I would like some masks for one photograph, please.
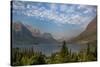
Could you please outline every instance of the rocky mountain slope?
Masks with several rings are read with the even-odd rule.
[[[73,39],[71,40],[74,42],[81,43],[85,43],[92,42],[97,40],[97,17],[95,17],[88,25],[86,29],[85,28],[85,32],[84,30],[80,35]]]
[[[20,22],[13,22],[12,25],[12,42],[18,44],[33,44],[46,43],[57,43],[57,42],[50,33],[44,33],[42,35],[40,31],[35,29],[35,31],[30,31],[30,29],[25,26],[27,25],[25,25]],[[39,32],[38,33],[38,31],[39,31]]]

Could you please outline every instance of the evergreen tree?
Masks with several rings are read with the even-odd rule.
[[[36,64],[45,64],[46,63],[45,60],[45,54],[44,56],[41,52],[39,53],[34,54],[33,58],[31,59],[33,60],[31,65]]]
[[[90,53],[90,46],[88,42],[87,47],[87,55],[91,54]]]
[[[69,55],[68,49],[66,45],[66,42],[64,40],[63,42],[60,53],[59,54],[61,59],[60,60],[61,63],[68,62],[69,60],[69,58],[68,53]]]
[[[62,57],[66,57],[67,54],[68,56],[68,48],[66,46],[66,42],[64,40],[63,43],[60,53],[60,54]]]

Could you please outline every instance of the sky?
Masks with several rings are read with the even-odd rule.
[[[82,32],[86,28],[89,23],[89,22],[93,20],[93,18],[95,18],[97,10],[97,7],[93,5],[85,5],[75,4],[71,4],[55,3],[51,3],[39,2],[23,1],[13,1],[12,4],[12,21],[15,22],[19,21],[25,24],[29,24],[30,25],[34,28],[38,28],[41,32],[46,32],[51,33],[54,37],[54,38],[58,39],[65,38],[69,39],[70,38],[76,36]]]

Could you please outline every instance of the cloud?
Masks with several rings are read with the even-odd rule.
[[[64,12],[65,10],[66,12],[67,6],[65,4],[61,4],[60,7],[60,11]]]
[[[15,9],[20,10],[21,8],[21,10],[24,9],[25,9],[25,5],[21,2],[20,1],[17,1],[13,2],[13,9]]]
[[[57,10],[57,5],[53,3],[51,4],[50,5],[50,10],[55,11]]]
[[[50,4],[46,4],[50,7],[50,9],[46,9],[48,8],[44,5],[40,7],[37,7],[43,3],[40,4],[40,2],[38,6],[33,4],[27,3],[27,6],[25,3],[18,1],[19,2],[16,1],[14,2],[13,3],[13,9],[17,9],[13,12],[18,12],[19,10],[19,13],[20,13],[19,9],[20,11],[21,9],[22,14],[29,17],[33,17],[33,16],[40,19],[45,20],[45,19],[50,20],[51,20],[55,23],[59,25],[59,24],[63,25],[64,24],[82,24],[87,22],[85,21],[89,22],[87,21],[91,19],[91,18],[87,16],[92,16],[93,13],[93,15],[96,14],[92,11],[96,11],[96,8],[90,7],[92,6],[82,5],[73,5],[69,6],[65,4],[59,4],[59,7],[58,4],[53,4],[55,3]],[[81,11],[76,11],[76,9],[79,10]]]
[[[76,8],[80,9],[84,9],[88,7],[85,5],[80,5]]]
[[[67,23],[74,24],[82,24],[80,23],[82,19],[83,19],[85,18],[78,15],[73,15],[69,20],[69,22]]]

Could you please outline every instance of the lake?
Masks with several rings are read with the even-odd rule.
[[[33,48],[35,52],[36,51],[37,51],[41,52],[46,55],[51,55],[51,53],[58,52],[61,48],[61,44],[36,44],[38,45],[32,44],[28,44],[24,45],[26,44],[22,45],[18,45],[14,44],[11,46],[14,48],[28,48],[26,49],[30,48],[28,49]],[[68,44],[65,46],[67,46],[69,50],[70,48],[72,52],[77,52],[81,50],[82,49],[86,48],[87,46],[88,45],[84,45],[80,44],[82,45],[78,44]]]

